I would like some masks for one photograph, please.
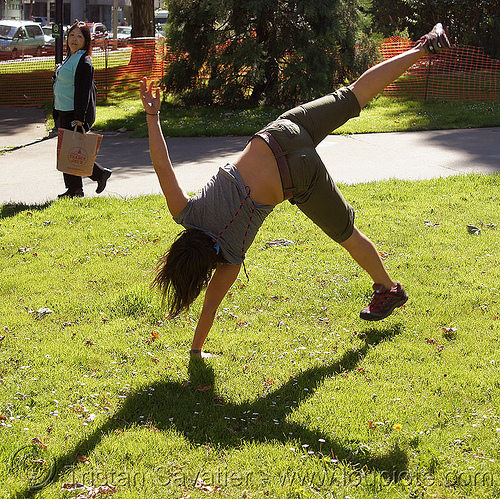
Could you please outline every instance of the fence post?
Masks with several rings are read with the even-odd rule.
[[[105,99],[107,102],[108,98],[108,59],[107,42],[107,38],[105,38],[104,41],[103,48],[104,46],[105,56],[105,68],[104,72],[105,86]]]
[[[55,23],[59,26],[59,30],[60,36],[55,39],[55,64],[61,64],[63,59],[64,30],[63,25],[63,0],[56,0],[55,5]]]
[[[433,57],[430,57],[429,60],[429,64],[426,79],[425,92],[424,97],[424,101],[427,101],[428,91],[430,75],[432,68]]]
[[[166,55],[166,43],[164,42],[160,45],[162,45],[162,50],[161,73],[162,77],[161,82],[161,86],[163,94],[163,98],[165,101],[165,87],[164,89],[165,75]]]

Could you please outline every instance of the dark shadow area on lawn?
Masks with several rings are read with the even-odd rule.
[[[190,383],[158,381],[127,397],[123,405],[108,422],[98,428],[89,436],[83,439],[71,450],[56,459],[55,478],[57,479],[78,463],[78,456],[91,456],[103,438],[118,430],[122,432],[132,427],[143,426],[161,431],[172,430],[181,434],[194,445],[210,444],[223,449],[237,448],[244,442],[275,442],[284,445],[291,441],[309,445],[308,449],[336,459],[355,467],[364,467],[368,470],[383,473],[385,477],[396,477],[407,470],[409,456],[397,446],[387,450],[384,454],[373,454],[357,441],[345,441],[298,424],[286,421],[287,416],[303,403],[310,399],[326,379],[354,371],[367,354],[381,342],[399,334],[400,326],[396,325],[386,329],[370,329],[360,334],[364,341],[363,346],[356,350],[349,350],[332,363],[311,368],[293,377],[281,387],[255,400],[237,404],[226,401],[216,390],[217,382],[211,363],[198,358],[192,359],[189,365]],[[29,490],[14,496],[19,499],[30,495]],[[159,456],[159,464],[164,460]]]
[[[43,211],[51,205],[52,201],[50,201],[40,204],[9,203],[0,205],[0,220],[8,218],[15,216],[20,213],[25,211],[29,212],[36,211]]]
[[[175,137],[167,139],[168,143],[169,153],[174,169],[190,163],[197,163],[200,169],[204,168],[206,163],[215,160],[219,161],[221,167],[225,162],[224,156],[239,154],[244,148],[249,137],[220,137],[216,139],[209,137]],[[122,135],[105,135],[100,148],[97,160],[102,164],[111,167],[115,175],[134,177],[137,181],[137,173],[144,172],[146,167],[148,172],[152,172],[152,163],[149,150],[149,143],[147,138],[126,138]]]

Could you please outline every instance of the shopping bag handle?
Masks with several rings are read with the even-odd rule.
[[[82,130],[81,134],[85,135],[86,132],[85,131],[84,127],[81,125],[79,125],[75,124],[73,130],[73,139],[74,137],[77,132],[77,128],[80,127]]]

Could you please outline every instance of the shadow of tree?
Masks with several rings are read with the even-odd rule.
[[[27,211],[43,211],[51,205],[52,201],[41,204],[35,204],[13,203],[8,203],[0,206],[0,219],[10,218],[22,212]]]
[[[370,350],[382,341],[398,334],[400,330],[399,324],[387,329],[373,329],[360,333],[365,342],[361,348],[347,351],[339,360],[329,364],[311,368],[292,378],[277,390],[255,400],[237,404],[226,401],[216,393],[216,380],[212,366],[199,358],[191,359],[189,366],[190,383],[158,381],[129,396],[114,416],[90,435],[76,444],[73,449],[56,459],[56,476],[60,477],[66,468],[73,466],[81,455],[89,456],[105,436],[118,430],[122,432],[134,426],[143,425],[147,418],[157,430],[174,429],[195,445],[211,444],[223,449],[237,448],[244,442],[288,442],[292,440],[307,443],[310,449],[328,455],[333,454],[337,459],[353,466],[365,467],[369,470],[388,473],[395,478],[408,468],[408,456],[397,446],[390,449],[384,454],[375,455],[366,450],[356,441],[344,441],[286,420],[291,411],[309,399],[326,379],[355,370],[357,366]],[[18,493],[17,498],[30,497],[30,491]]]

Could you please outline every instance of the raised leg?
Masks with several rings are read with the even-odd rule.
[[[451,46],[441,23],[437,23],[429,33],[420,38],[415,47],[405,52],[378,64],[368,70],[354,83],[350,87],[356,96],[361,107],[362,107],[401,75],[422,57],[429,54],[435,54],[450,47]]]
[[[362,109],[371,99],[381,92],[421,58],[427,54],[423,46],[419,46],[384,61],[374,66],[361,75],[359,79],[349,87],[355,95]]]

